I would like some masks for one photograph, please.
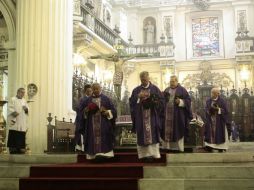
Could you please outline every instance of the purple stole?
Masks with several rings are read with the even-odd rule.
[[[144,139],[144,143],[145,145],[149,145],[152,144],[152,139],[151,122],[151,110],[149,109],[143,109],[143,106],[142,109],[143,123]],[[148,96],[150,96],[150,89],[142,89],[142,91],[146,91]]]
[[[174,105],[173,103],[175,95],[176,89],[176,88],[174,89],[170,89],[169,94],[170,92],[170,98],[169,102],[166,103],[165,122],[165,141],[167,142],[171,142],[173,139],[173,127],[174,117],[173,119],[174,111]]]
[[[152,139],[151,124],[151,110],[149,109],[142,109],[143,118],[143,122],[144,136],[144,144],[147,145],[152,144]]]
[[[92,117],[93,128],[94,144],[94,151],[97,152],[101,152],[101,115],[100,111],[97,111]],[[93,102],[97,104],[100,109],[100,104],[101,100],[100,98],[93,98],[92,101]]]

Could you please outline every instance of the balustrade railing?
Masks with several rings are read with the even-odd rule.
[[[105,23],[98,18],[96,16],[94,12],[83,2],[81,4],[81,15],[83,19],[82,22],[85,25],[101,38],[105,41],[112,46],[115,44],[117,39],[119,39],[117,32],[116,32],[105,24]],[[127,44],[122,38],[122,44]]]
[[[242,32],[238,31],[240,32],[237,32],[237,37],[235,38],[236,48],[236,53],[240,54],[243,53],[254,53],[254,37],[252,37],[248,36],[248,31]]]
[[[135,45],[131,45],[126,49],[128,54],[148,54],[152,56],[153,57],[174,57],[174,47],[169,44],[165,43],[159,43],[157,44],[149,44]]]
[[[129,44],[119,37],[119,32],[121,32],[115,29],[113,30],[102,21],[98,18],[96,16],[93,10],[89,7],[85,1],[81,1],[81,14],[82,20],[81,22],[106,42],[112,46],[116,45],[114,44],[119,44],[119,38],[121,41],[120,45],[121,44],[128,54],[142,54],[144,53],[149,54],[153,57],[173,57],[174,55],[174,45],[171,41],[167,43],[165,43],[165,41],[155,44],[151,44],[133,45],[130,43]]]

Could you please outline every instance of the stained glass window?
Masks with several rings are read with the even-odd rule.
[[[193,55],[194,57],[213,56],[218,56],[219,54],[219,32],[218,17],[208,17],[206,18],[202,18],[192,19],[192,39]]]

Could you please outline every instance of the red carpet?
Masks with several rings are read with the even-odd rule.
[[[126,163],[131,164],[142,163],[144,162],[140,159],[138,159],[138,157],[137,152],[119,152],[114,154],[116,155],[110,160],[114,163]],[[162,152],[160,159],[155,159],[153,162],[153,164],[160,164],[166,163],[166,154],[163,154]],[[78,163],[88,163],[92,161],[86,160],[84,155],[78,155]]]
[[[35,166],[30,167],[30,177],[26,178],[21,178],[19,181],[19,189],[22,190],[80,190],[138,190],[138,179],[143,178],[143,166],[146,165],[152,166],[153,165],[166,165],[166,154],[161,154],[162,158],[156,160],[152,163],[143,163],[137,158],[137,153],[133,152],[129,153],[125,152],[123,153],[115,153],[115,157],[112,159],[110,159],[103,163],[94,163],[91,161],[85,159],[85,155],[78,155],[78,163],[74,164],[45,165]]]

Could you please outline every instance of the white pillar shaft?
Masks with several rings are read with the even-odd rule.
[[[42,152],[46,147],[46,142],[47,122],[46,118],[48,113],[50,112],[59,118],[66,117],[71,108],[71,91],[72,69],[72,5],[73,7],[72,0],[21,0],[17,2],[17,65],[16,88],[23,86],[24,88],[30,83],[36,84],[38,88],[38,93],[34,99],[36,101],[30,104],[29,126],[28,143],[33,152]]]

